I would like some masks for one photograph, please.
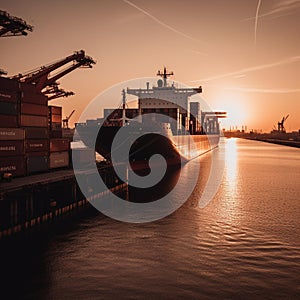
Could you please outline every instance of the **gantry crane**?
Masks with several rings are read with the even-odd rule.
[[[67,115],[66,118],[62,120],[63,122],[63,128],[68,129],[69,129],[69,123],[68,125],[69,120],[73,114],[74,114],[75,110],[73,110],[68,117]]]
[[[79,67],[84,68],[92,68],[92,65],[96,63],[91,57],[85,55],[84,49],[76,52],[75,53],[63,59],[51,64],[39,68],[33,71],[23,74],[19,74],[13,77],[18,78],[20,82],[32,84],[36,87],[37,90],[42,92],[47,95],[49,100],[64,96],[69,96],[73,94],[73,92],[67,92],[63,90],[58,88],[59,83],[56,81],[60,78],[74,70]],[[50,73],[56,70],[69,63],[73,63],[71,65],[60,71],[54,75],[50,77]]]
[[[286,131],[284,125],[285,122],[289,116],[289,113],[288,115],[282,118],[281,123],[279,120],[278,123],[278,132],[281,133],[285,133]]]
[[[67,97],[71,96],[75,94],[74,92],[70,91],[69,92],[62,89],[58,87],[59,85],[59,84],[55,82],[47,87],[45,91],[42,93],[48,96],[48,100],[52,100],[61,97]]]
[[[0,10],[0,37],[19,36],[21,35],[26,36],[28,33],[25,31],[32,31],[33,27],[20,18],[14,17],[9,15],[7,12]],[[4,75],[8,75],[7,74],[6,70],[0,69],[0,76]]]
[[[7,75],[7,72],[5,70],[1,69],[0,70],[0,76],[5,75]]]
[[[201,116],[202,127],[206,133],[219,133],[219,124],[218,119],[221,118],[227,118],[227,113],[222,111],[202,111],[201,114],[202,118]]]
[[[28,34],[27,31],[32,31],[33,27],[20,18],[15,17],[8,14],[7,12],[0,10],[0,37],[17,36],[21,36],[21,35],[25,36]]]

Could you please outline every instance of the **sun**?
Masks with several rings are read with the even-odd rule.
[[[247,125],[248,117],[248,111],[247,107],[246,102],[243,96],[238,94],[226,92],[218,96],[217,101],[217,106],[219,110],[226,111],[227,113],[227,118],[221,120],[222,127],[228,129],[231,127],[235,127],[237,126],[240,130],[242,127]]]

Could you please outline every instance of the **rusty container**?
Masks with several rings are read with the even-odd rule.
[[[0,90],[3,91],[1,90],[13,91],[17,91],[19,88],[19,83],[17,79],[11,79],[3,77],[0,77]]]
[[[26,158],[26,162],[27,174],[30,174],[44,172],[48,170],[49,158],[49,156],[47,155],[37,155],[35,156],[27,156]]]
[[[57,168],[68,167],[69,165],[69,152],[67,151],[63,151],[65,152],[56,152],[50,153],[49,164],[49,168],[52,169]]]
[[[11,128],[15,128],[19,126],[19,122],[20,122],[19,116],[12,115],[8,115],[0,114],[0,128],[7,128],[7,127]]]
[[[26,115],[25,115],[21,115],[21,126],[28,127],[48,127],[48,118],[45,116]]]
[[[10,140],[24,140],[25,136],[25,130],[20,128],[0,128],[0,140],[5,140],[3,141]]]
[[[16,103],[4,102],[0,101],[0,110],[1,114],[8,115],[18,115],[19,111],[19,105]]]
[[[24,140],[19,140],[13,141],[15,140],[10,140],[4,141],[6,140],[1,140],[0,143],[0,153],[1,159],[6,159],[3,157],[12,156],[19,156],[24,155]]]
[[[41,152],[45,151],[47,152],[49,148],[49,143],[47,139],[39,139],[41,140],[35,139],[26,139],[25,143],[25,147],[26,153],[31,152]]]
[[[62,107],[58,106],[48,106],[49,111],[49,115],[58,115],[62,116]]]
[[[42,116],[47,116],[48,114],[48,107],[45,105],[41,105],[29,103],[21,103],[21,114],[33,115]]]
[[[23,176],[26,174],[25,161],[24,156],[10,156],[3,159],[4,158],[0,157],[0,173],[10,173],[15,177]]]
[[[12,91],[0,90],[0,101],[5,102],[14,103],[18,103],[20,99],[20,92],[14,91]]]
[[[25,130],[25,135],[26,139],[49,139],[49,132],[48,128],[32,127],[26,127]]]
[[[58,152],[69,151],[70,147],[70,140],[65,138],[58,138],[54,139],[50,139],[50,152]]]

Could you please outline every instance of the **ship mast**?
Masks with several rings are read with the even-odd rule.
[[[166,67],[164,67],[164,71],[162,72],[159,70],[157,74],[157,76],[161,76],[163,79],[164,87],[168,86],[167,85],[167,78],[172,75],[174,75],[174,73],[172,72],[167,73],[169,72],[167,72]]]
[[[126,120],[126,93],[124,88],[122,91],[122,97],[123,95],[122,102],[122,126],[125,126]]]

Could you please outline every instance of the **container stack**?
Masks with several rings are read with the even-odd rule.
[[[23,176],[47,171],[53,169],[69,166],[70,139],[62,139],[62,111],[61,107],[53,106],[48,106],[48,98],[36,89],[34,85],[24,83],[20,83],[15,79],[11,79],[0,77],[0,176],[4,173],[10,173],[15,177]]]
[[[50,106],[48,107],[49,119],[49,132],[50,138],[62,138],[62,108],[58,106]]]
[[[31,174],[48,171],[49,167],[49,142],[48,119],[48,100],[46,96],[36,90],[34,86],[30,84],[21,84],[20,119],[20,125],[25,131],[25,157],[27,174]]]
[[[50,151],[49,168],[52,169],[67,167],[69,166],[70,144],[70,140],[66,138],[54,138],[50,139]]]
[[[25,130],[20,128],[20,98],[21,94],[19,90],[19,85],[18,81],[6,78],[0,78],[0,176],[5,173],[10,173],[14,176],[24,176],[26,173],[25,161],[24,157],[25,153]]]
[[[55,169],[69,166],[70,139],[62,138],[62,108],[58,106],[48,106],[49,116],[49,126],[50,142],[50,146],[49,169]]]

